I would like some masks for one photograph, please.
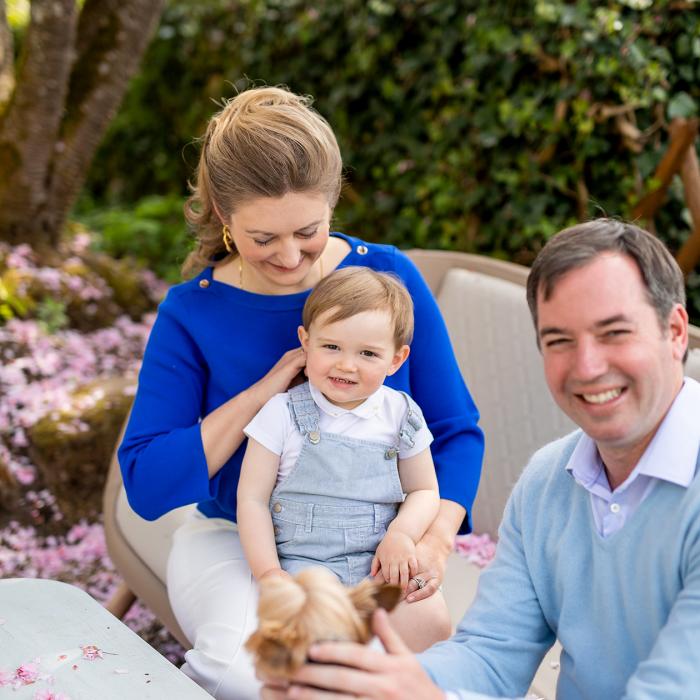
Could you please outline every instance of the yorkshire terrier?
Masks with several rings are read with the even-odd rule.
[[[345,587],[333,573],[321,566],[302,570],[294,578],[274,577],[261,581],[258,609],[258,628],[247,641],[245,647],[254,657],[256,670],[260,676],[288,677],[306,662],[308,649],[315,642],[332,640],[366,643],[372,638],[371,623],[372,614],[379,606],[391,612],[401,597],[400,587],[366,579],[353,588]]]

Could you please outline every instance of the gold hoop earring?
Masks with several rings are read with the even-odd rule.
[[[234,254],[235,250],[232,245],[233,242],[229,227],[225,224],[222,229],[222,236],[224,245],[226,249],[229,254]]]

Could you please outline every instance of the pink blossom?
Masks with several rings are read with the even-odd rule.
[[[66,276],[60,272],[62,271],[52,268],[45,268],[40,268],[33,272],[33,277],[49,290],[55,292],[60,292]]]
[[[487,533],[479,535],[471,533],[471,534],[456,536],[454,548],[456,552],[480,568],[486,567],[492,560],[495,555],[496,546]]]
[[[35,661],[23,664],[16,669],[15,674],[15,678],[23,685],[29,685],[35,683],[39,677],[39,659],[35,659]]]
[[[85,334],[69,328],[48,334],[45,326],[34,320],[13,319],[0,326],[0,465],[23,487],[20,499],[36,524],[64,520],[51,493],[45,489],[30,489],[37,476],[37,470],[30,457],[27,431],[46,415],[75,433],[89,428],[80,413],[104,398],[104,392],[94,391],[77,400],[75,390],[97,380],[117,377],[136,378],[142,353],[156,314],[146,314],[139,322],[122,315],[110,327]],[[120,581],[107,554],[101,523],[80,522],[58,535],[45,536],[31,526],[12,522],[0,530],[0,572],[3,577],[40,577],[76,583],[102,603],[111,596]],[[41,267],[29,246],[11,247],[0,241],[0,254],[5,264],[17,268],[26,288],[37,282],[57,298],[65,298],[68,292],[92,302],[97,313],[97,301],[113,294],[103,280],[82,277],[83,262],[77,257],[69,258],[61,269]],[[175,663],[182,660],[182,650],[155,621],[152,614],[140,604],[135,604],[125,620],[131,628],[149,639],[164,655]],[[24,664],[16,671],[0,671],[0,684],[16,687],[33,678],[32,664]],[[143,272],[144,293],[153,298],[163,296],[167,287],[149,272]],[[86,250],[90,242],[89,236],[78,234],[69,245],[75,256]],[[64,694],[37,690],[36,700],[69,700]],[[133,394],[133,388],[126,387],[125,394]]]
[[[33,466],[29,466],[15,465],[12,472],[19,483],[23,485],[31,485],[34,481],[36,477],[36,468]]]
[[[0,669],[0,687],[2,687],[10,685],[14,682],[15,678],[15,673],[6,669]]]
[[[82,658],[88,660],[104,659],[103,652],[101,649],[94,645],[81,645],[82,654]]]
[[[77,254],[80,254],[84,252],[89,248],[91,241],[91,237],[89,233],[85,232],[80,232],[75,235],[72,240],[70,246],[71,250]]]
[[[33,700],[70,700],[69,696],[59,692],[55,693],[52,691],[47,689],[37,690]]]
[[[20,448],[28,446],[28,443],[24,429],[18,428],[11,437],[11,442],[12,446]]]
[[[8,268],[23,269],[34,267],[34,253],[30,246],[26,244],[20,244],[12,249],[7,255],[6,262]]]

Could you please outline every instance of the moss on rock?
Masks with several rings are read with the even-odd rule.
[[[116,440],[133,398],[134,383],[131,379],[118,378],[93,382],[78,389],[72,396],[70,405],[65,410],[53,412],[40,420],[29,432],[30,454],[46,485],[54,495],[60,509],[69,522],[76,522],[81,518],[92,518],[101,511],[101,498]]]
[[[112,291],[114,302],[134,320],[140,319],[143,314],[152,311],[158,301],[152,298],[148,289],[144,282],[143,274],[133,260],[125,259],[116,259],[106,254],[87,251],[83,257],[84,263],[103,279]]]

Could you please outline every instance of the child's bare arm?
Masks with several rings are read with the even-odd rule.
[[[440,504],[437,480],[430,450],[427,448],[418,454],[407,459],[399,460],[399,473],[403,490],[408,495],[399,509],[398,515],[390,525],[385,536],[377,550],[372,566],[371,574],[375,575],[380,569],[386,580],[392,583],[397,583],[405,589],[408,584],[409,577],[414,574],[417,568],[415,545],[423,536],[438,513]]]
[[[279,560],[276,549],[272,520],[269,511],[269,500],[275,485],[280,460],[279,456],[269,450],[253,439],[249,438],[245,455],[243,460],[238,488],[237,524],[241,541],[247,561],[256,580],[267,574],[281,572]]]
[[[427,448],[421,452],[407,459],[399,460],[399,474],[403,490],[407,495],[400,508],[397,516],[388,529],[395,529],[406,534],[416,543],[421,539],[432,523],[438,512],[440,504],[438,484],[430,449]]]

